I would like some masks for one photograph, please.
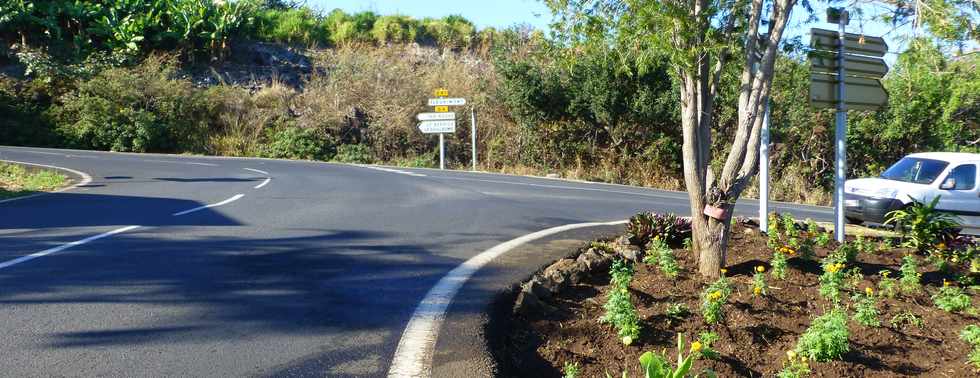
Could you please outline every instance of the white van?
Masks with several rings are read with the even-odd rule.
[[[900,209],[912,203],[912,199],[929,202],[936,196],[941,196],[936,209],[955,214],[964,226],[975,228],[980,227],[980,187],[978,183],[978,167],[980,167],[980,154],[935,152],[910,154],[889,168],[878,178],[867,178],[847,180],[845,184],[845,216],[850,223],[870,222],[881,223],[885,221],[886,214],[893,210]]]

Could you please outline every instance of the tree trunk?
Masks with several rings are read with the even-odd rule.
[[[709,217],[701,216],[693,217],[692,221],[701,223],[701,226],[692,228],[692,237],[694,244],[699,246],[699,272],[703,277],[711,279],[717,279],[720,275],[720,271],[724,266],[726,258],[727,248],[730,235],[730,215],[722,220],[717,220]]]

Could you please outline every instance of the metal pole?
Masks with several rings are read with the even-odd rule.
[[[472,166],[472,170],[475,171],[477,170],[477,143],[476,130],[477,130],[475,114],[475,108],[471,106],[471,149],[472,153],[471,158]]]
[[[768,232],[768,223],[769,179],[769,145],[770,102],[767,98],[759,145],[759,154],[760,158],[759,165],[759,218],[760,230],[763,232]]]
[[[445,168],[445,163],[444,158],[445,152],[444,137],[444,133],[439,133],[440,163],[440,169],[444,170]]]
[[[844,185],[846,177],[846,129],[845,76],[844,58],[845,50],[845,27],[848,16],[848,11],[842,10],[838,23],[839,35],[839,45],[837,59],[838,70],[837,75],[837,95],[836,132],[836,169],[835,192],[835,237],[838,242],[843,242],[845,235],[844,219],[845,215],[844,202]]]

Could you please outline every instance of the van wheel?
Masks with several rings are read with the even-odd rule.
[[[845,217],[846,224],[859,225],[863,223],[863,221],[857,218],[849,217]]]

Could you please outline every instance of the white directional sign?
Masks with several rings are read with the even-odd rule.
[[[421,113],[416,116],[419,121],[427,121],[448,120],[455,120],[457,115],[453,112],[448,112],[446,113]]]
[[[455,131],[456,124],[455,120],[441,120],[439,121],[424,121],[420,122],[418,127],[421,132],[427,134],[440,133],[454,133]]]
[[[875,110],[887,104],[888,100],[888,94],[882,87],[878,80],[847,76],[845,80],[846,89],[845,102],[848,109],[857,110]],[[837,91],[838,80],[836,75],[817,73],[811,73],[810,102],[814,107],[834,108],[838,100]]]
[[[849,76],[859,76],[878,79],[888,73],[888,67],[883,59],[847,54],[844,59],[845,72]],[[838,69],[838,65],[836,53],[816,54],[810,56],[811,72],[827,73],[836,74]]]
[[[888,51],[889,47],[883,38],[850,33],[845,33],[845,49],[848,53],[878,57],[882,56]],[[840,44],[838,32],[824,29],[811,28],[811,46],[817,50],[836,51]]]
[[[428,106],[461,106],[466,104],[466,100],[463,98],[436,98],[428,100]]]

